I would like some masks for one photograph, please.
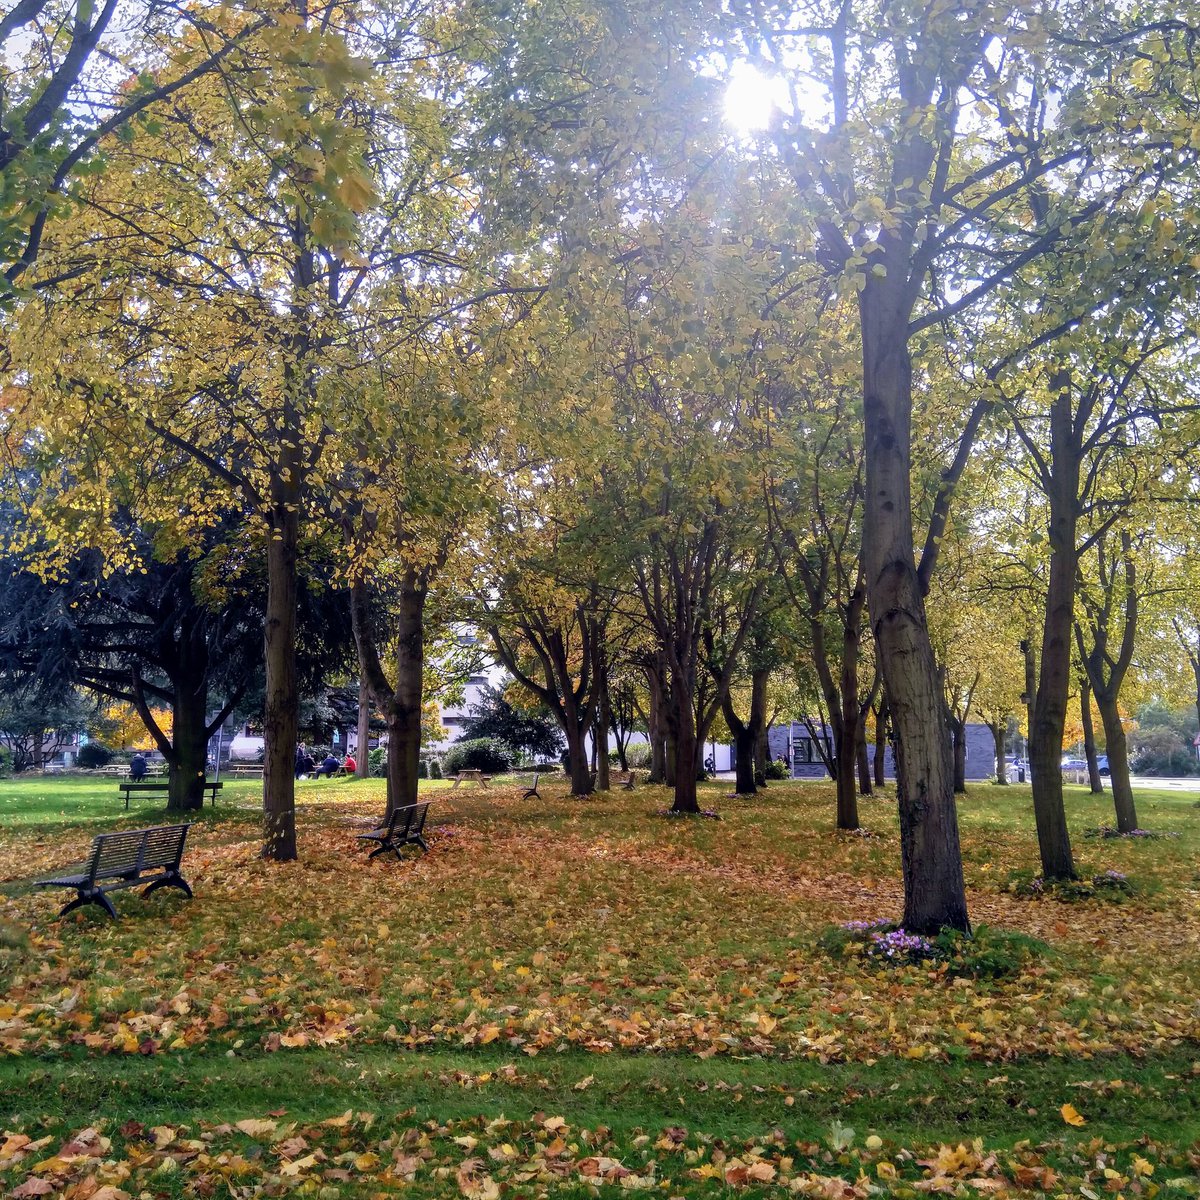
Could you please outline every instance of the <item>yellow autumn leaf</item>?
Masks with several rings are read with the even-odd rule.
[[[235,1127],[242,1132],[253,1138],[259,1138],[268,1136],[276,1131],[278,1123],[274,1120],[262,1119],[245,1119],[237,1122]]]
[[[1080,1127],[1086,1124],[1086,1119],[1077,1111],[1073,1105],[1066,1103],[1061,1106],[1060,1111],[1063,1120],[1068,1124],[1076,1127]]]

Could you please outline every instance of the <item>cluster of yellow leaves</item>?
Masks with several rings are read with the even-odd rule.
[[[889,1146],[873,1135],[862,1147],[789,1139],[779,1130],[740,1144],[680,1126],[616,1137],[608,1127],[576,1127],[560,1116],[535,1113],[521,1120],[479,1116],[441,1123],[404,1113],[389,1116],[355,1110],[301,1124],[280,1110],[270,1116],[230,1122],[145,1126],[134,1120],[110,1131],[102,1121],[66,1137],[6,1131],[0,1144],[0,1183],[14,1200],[53,1195],[68,1200],[131,1200],[132,1196],[182,1188],[187,1195],[208,1196],[225,1189],[241,1197],[311,1195],[332,1200],[344,1191],[464,1196],[467,1200],[496,1200],[504,1192],[533,1186],[543,1193],[612,1183],[622,1190],[714,1191],[727,1189],[832,1200],[862,1200],[881,1193],[912,1197],[916,1193],[1010,1195],[1074,1192],[1092,1200],[1102,1191],[1151,1198],[1165,1187],[1189,1194],[1188,1173],[1200,1168],[1200,1155],[1147,1143],[1117,1146],[1097,1138],[1078,1146],[1018,1144],[1010,1150],[987,1150],[981,1139],[926,1147]]]
[[[326,803],[301,805],[302,862],[281,867],[258,859],[258,828],[249,810],[193,832],[184,866],[197,898],[119,896],[125,919],[116,925],[90,915],[55,924],[56,897],[20,890],[0,903],[0,922],[29,931],[26,942],[1,952],[0,1049],[14,1055],[80,1046],[93,1053],[156,1054],[208,1045],[236,1054],[369,1042],[406,1047],[495,1045],[528,1055],[564,1048],[797,1056],[821,1061],[970,1058],[1000,1061],[1027,1053],[1071,1055],[1168,1047],[1199,1037],[1200,899],[1188,862],[1192,839],[1097,846],[1115,868],[1158,873],[1159,892],[1118,907],[1018,900],[994,886],[1030,835],[963,822],[974,919],[1044,938],[1056,953],[1001,981],[955,979],[929,967],[888,970],[824,955],[814,942],[829,923],[891,916],[900,910],[897,838],[832,838],[827,789],[790,787],[725,806],[725,822],[681,823],[652,820],[660,795],[648,789],[583,803],[553,793],[539,806],[522,805],[516,791],[432,792],[432,853],[407,862],[367,861],[353,835],[376,815],[377,801],[352,802],[382,785],[349,783],[322,789]],[[0,833],[0,878],[27,879],[80,856],[87,834]],[[886,832],[890,802],[866,801],[867,819]]]

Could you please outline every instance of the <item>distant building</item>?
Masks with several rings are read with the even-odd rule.
[[[792,779],[822,779],[831,777],[822,758],[822,748],[814,739],[814,735],[823,742],[827,755],[833,757],[833,731],[822,724],[812,722],[812,728],[802,722],[773,724],[769,733],[769,752],[772,759],[783,759],[790,764]],[[966,780],[981,781],[993,777],[996,772],[994,739],[989,728],[982,723],[968,723],[966,727]],[[894,749],[889,740],[885,748],[885,778],[895,779]],[[868,755],[873,767],[874,745],[868,743]]]

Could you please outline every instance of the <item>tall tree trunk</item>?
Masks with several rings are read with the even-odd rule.
[[[1080,682],[1080,708],[1085,754],[1089,779],[1090,793],[1095,794],[1103,793],[1103,782],[1099,770],[1098,759],[1091,708],[1091,687],[1086,675]]]
[[[395,687],[386,707],[388,730],[387,767],[388,791],[387,812],[389,817],[394,809],[416,805],[418,797],[423,691],[424,613],[428,593],[415,572],[409,570],[401,583],[396,621],[396,666]]]
[[[611,713],[608,682],[608,665],[606,656],[602,646],[596,654],[597,686],[599,693],[594,737],[597,747],[597,790],[606,792],[610,790],[610,770],[609,729],[611,722]]]
[[[836,796],[836,828],[843,830],[857,830],[860,826],[857,802],[856,776],[857,764],[857,747],[853,733],[844,727],[835,736]]]
[[[45,732],[43,727],[33,730],[31,753],[33,770],[41,770],[44,766]]]
[[[192,689],[184,679],[174,679],[174,701],[172,708],[171,752],[167,757],[169,766],[168,808],[177,811],[199,811],[203,805],[208,741],[207,712],[207,686],[202,677],[198,689]]]
[[[568,767],[571,783],[571,794],[578,797],[585,797],[593,794],[593,783],[588,760],[588,749],[584,735],[576,722],[564,730],[567,743],[568,757]]]
[[[1097,691],[1095,697],[1105,734],[1111,788],[1118,831],[1122,833],[1130,833],[1139,828],[1134,798],[1131,782],[1126,734],[1120,718],[1116,696]]]
[[[648,783],[655,784],[664,784],[666,780],[666,762],[665,733],[663,711],[663,683],[659,661],[653,661],[646,666],[648,692],[647,735],[651,752],[651,765]]]
[[[876,717],[875,728],[875,743],[873,767],[875,785],[880,788],[884,787],[886,783],[886,763],[887,729],[888,713],[886,701],[881,701]]]
[[[995,751],[996,781],[998,785],[1004,786],[1008,785],[1006,747],[1007,721],[1004,717],[988,723],[988,727],[993,736]]]
[[[750,710],[749,718],[743,722],[734,708],[731,696],[726,692],[721,702],[727,725],[734,738],[736,793],[744,795],[753,795],[757,790],[755,778],[755,757],[766,717],[768,670],[760,669],[752,672]]]
[[[904,887],[903,927],[927,935],[945,927],[969,930],[946,713],[936,661],[928,632],[923,591],[915,564],[910,473],[912,386],[907,327],[912,300],[907,295],[908,251],[897,239],[883,256],[887,277],[869,277],[859,298],[863,364],[865,469],[863,553],[870,614],[896,738],[897,789]]]
[[[764,723],[760,729],[755,741],[754,752],[754,777],[756,785],[761,788],[765,788],[767,784],[766,771],[769,759],[769,739],[770,727]]]
[[[733,730],[735,761],[735,792],[740,795],[752,795],[756,793],[754,756],[758,738],[757,732],[748,723],[742,725],[740,729]]]
[[[1064,806],[1061,761],[1071,677],[1071,639],[1074,623],[1076,578],[1078,567],[1077,528],[1077,502],[1081,457],[1073,427],[1071,395],[1072,381],[1070,374],[1060,370],[1053,375],[1050,426],[1052,471],[1048,482],[1050,563],[1039,674],[1030,739],[1033,800],[1043,878],[1054,880],[1076,878]]]
[[[697,789],[697,779],[698,755],[700,748],[697,737],[692,695],[684,682],[673,672],[671,684],[672,725],[675,733],[675,767],[673,812],[694,814],[699,812]]]
[[[871,771],[864,724],[856,715],[855,724],[855,744],[859,793],[863,796],[871,796],[873,791]]]
[[[294,770],[298,723],[298,690],[295,654],[297,599],[297,554],[300,506],[284,503],[276,514],[276,526],[268,543],[268,591],[265,622],[265,644],[266,698],[264,720],[264,834],[263,857],[277,861],[293,861],[297,855],[296,844]],[[293,491],[280,483],[280,491],[288,495]]]
[[[369,775],[369,751],[371,704],[370,689],[364,673],[360,679],[359,688],[357,730],[356,777],[366,779]]]
[[[965,721],[952,717],[951,721],[954,777],[954,793],[959,794],[966,794],[966,736]]]

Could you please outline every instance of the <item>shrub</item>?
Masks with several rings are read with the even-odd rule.
[[[417,775],[419,779],[425,779],[429,777],[429,772],[427,764],[425,760],[420,760],[418,763]]]
[[[776,759],[768,762],[764,773],[766,780],[783,780],[789,777],[788,768],[782,760]]]
[[[386,776],[386,752],[384,748],[378,747],[368,752],[368,769],[370,776],[380,778]]]
[[[1131,765],[1133,771],[1138,774],[1152,776],[1191,776],[1200,773],[1200,766],[1193,748],[1188,741],[1173,729],[1159,726],[1140,729],[1134,735],[1136,743],[1133,753]]]
[[[441,766],[448,776],[464,770],[477,770],[493,774],[506,772],[511,766],[512,760],[507,748],[495,739],[482,738],[455,742],[444,755]]]
[[[649,769],[652,765],[652,747],[647,741],[629,744],[626,751],[626,761],[630,769]]]
[[[78,765],[85,769],[94,769],[108,764],[112,758],[112,751],[100,742],[90,741],[80,748],[78,758]]]
[[[429,773],[429,778],[435,780],[443,778],[443,772],[441,763],[439,759],[434,758],[429,761],[428,769]]]
[[[5,747],[0,746],[0,777],[5,777],[11,774],[12,766],[12,753]]]

